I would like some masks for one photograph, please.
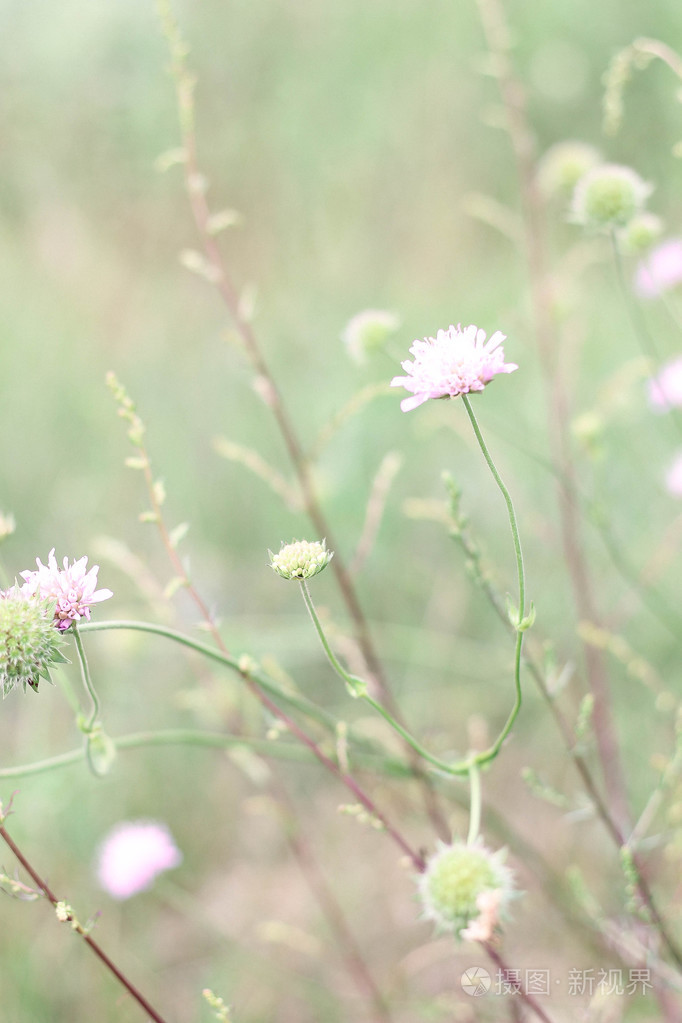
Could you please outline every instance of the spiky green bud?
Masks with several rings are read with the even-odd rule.
[[[286,579],[309,579],[323,570],[329,563],[333,556],[333,552],[326,549],[326,540],[312,542],[304,541],[294,541],[288,545],[283,545],[277,555],[269,551],[271,567],[277,574]]]
[[[21,685],[25,690],[28,685],[37,692],[40,678],[50,679],[49,671],[51,664],[66,661],[61,652],[61,634],[54,626],[54,602],[37,600],[10,592],[0,595],[0,682],[3,698],[16,686]]]
[[[609,230],[623,227],[641,210],[652,189],[632,168],[614,164],[602,164],[587,172],[576,185],[572,203],[572,220],[594,230]]]
[[[601,161],[601,155],[595,147],[577,140],[565,140],[557,143],[545,152],[538,164],[538,181],[544,194],[550,197],[558,196],[569,198],[578,182],[584,175]]]

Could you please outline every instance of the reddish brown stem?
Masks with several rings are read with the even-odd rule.
[[[76,922],[70,913],[66,919],[80,935],[93,952],[139,1005],[154,1023],[166,1023],[165,1019],[157,1012],[135,986],[116,965],[93,938],[85,932],[81,925]],[[37,887],[51,903],[55,908],[59,901],[47,884],[38,874],[9,835],[4,826],[0,824],[0,835]]]
[[[373,1016],[378,1023],[392,1023],[392,1016],[385,1000],[365,962],[362,951],[349,927],[342,909],[328,885],[311,850],[300,829],[294,807],[279,783],[276,787],[280,803],[284,804],[285,832],[292,852],[297,861],[306,880],[322,909],[331,929],[344,953],[350,972],[354,978],[357,986],[368,998]]]
[[[516,980],[517,971],[511,969],[494,946],[490,942],[482,943],[490,958],[497,967],[503,981],[509,982],[513,990],[512,997],[521,1001],[544,1023],[552,1023],[551,1019],[544,1011],[535,998],[524,989]]]
[[[194,127],[194,80],[186,68],[186,49],[168,7],[160,4],[162,20],[173,58],[173,75],[177,91],[183,151],[186,188],[193,217],[211,273],[211,278],[226,307],[256,374],[262,383],[267,403],[272,411],[281,434],[301,491],[304,509],[319,539],[326,539],[328,548],[336,552],[331,564],[345,605],[352,621],[356,640],[370,675],[384,703],[398,722],[403,720],[377,652],[353,582],[317,497],[309,461],[299,441],[293,424],[249,319],[242,312],[238,293],[232,281],[221,248],[211,230],[211,214],[206,195],[205,179],[200,171]],[[438,835],[443,839],[449,839],[449,827],[439,807],[437,797],[429,779],[420,769],[418,759],[410,747],[405,748],[419,782],[426,811]]]
[[[554,312],[554,297],[548,274],[548,255],[546,251],[543,206],[537,183],[535,164],[535,141],[526,119],[524,90],[516,78],[508,53],[509,47],[508,30],[500,0],[478,0],[482,23],[490,51],[494,58],[499,87],[507,116],[509,134],[517,166],[522,204],[524,237],[533,312],[540,360],[548,391],[548,430],[553,458],[560,479],[559,502],[563,548],[577,614],[598,624],[591,584],[583,553],[579,522],[579,511],[574,496],[577,491],[575,469],[570,444],[568,403],[562,373],[556,361],[562,347],[556,335]],[[626,788],[614,723],[604,653],[583,642],[583,651],[588,682],[594,701],[593,725],[609,803],[621,827],[626,830],[629,819]]]

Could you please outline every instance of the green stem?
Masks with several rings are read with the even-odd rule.
[[[248,664],[229,655],[212,646],[203,643],[165,626],[149,623],[126,620],[112,621],[89,622],[80,626],[80,632],[89,631],[107,631],[119,629],[145,632],[165,637],[228,667],[243,677],[247,677],[255,682],[265,691],[333,731],[335,727],[335,718],[304,697],[284,690],[271,681],[268,677],[258,670],[254,663],[249,660]]]
[[[71,629],[75,642],[80,662],[82,680],[86,690],[90,697],[92,705],[92,711],[90,717],[86,723],[85,728],[86,733],[92,731],[93,727],[99,716],[100,708],[100,702],[92,682],[85,652],[79,629],[74,620]]]
[[[467,845],[473,845],[477,839],[480,828],[481,816],[481,787],[480,772],[476,764],[472,764],[469,772],[470,792],[470,815],[469,828],[467,840]]]
[[[497,739],[489,749],[479,753],[473,753],[464,760],[448,763],[430,753],[379,703],[367,692],[367,684],[361,679],[348,673],[343,667],[330,647],[316,612],[305,579],[299,580],[303,598],[326,655],[331,665],[344,681],[351,695],[362,699],[375,709],[404,740],[423,758],[438,769],[452,775],[471,774],[472,768],[485,765],[495,758],[512,727],[522,705],[521,672],[523,633],[530,623],[525,618],[525,574],[517,520],[510,495],[487,448],[467,395],[461,396],[486,462],[504,498],[507,508],[516,558],[518,582],[518,602],[514,666],[515,702],[504,726]]]
[[[458,776],[469,774],[473,765],[481,766],[493,759],[497,754],[517,715],[520,704],[520,688],[517,683],[517,699],[504,730],[490,749],[455,762],[447,762],[431,753],[394,718],[391,713],[368,693],[365,681],[347,672],[332,651],[318,617],[305,580],[300,580],[301,590],[305,603],[327,656],[333,668],[346,684],[349,693],[355,698],[360,698],[380,714],[397,734],[420,756],[438,770],[449,775]],[[517,632],[517,680],[519,675],[520,649],[519,640],[523,633]]]
[[[238,735],[205,732],[188,729],[170,729],[157,732],[140,732],[112,739],[113,745],[119,750],[168,745],[186,745],[206,748],[221,749],[245,747],[264,757],[272,757],[303,762],[312,762],[312,758],[306,749],[292,743],[280,743],[265,739],[247,738]],[[81,762],[84,755],[81,748],[28,764],[0,769],[0,780],[29,776]],[[355,756],[360,766],[381,770],[394,777],[412,777],[414,772],[399,760],[360,754]]]
[[[525,572],[517,520],[511,497],[499,473],[485,442],[467,394],[461,394],[462,400],[472,425],[477,441],[492,475],[504,499],[507,509],[517,565],[518,589],[518,612],[514,664],[515,702],[507,721],[497,740],[489,750],[475,757],[475,762],[480,765],[488,762],[496,756],[510,731],[521,707],[522,699],[522,692],[520,679],[525,611]]]

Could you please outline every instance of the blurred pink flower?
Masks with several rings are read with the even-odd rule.
[[[667,471],[665,478],[665,484],[668,491],[672,496],[678,497],[682,497],[682,453],[678,453]]]
[[[429,337],[415,341],[410,349],[415,361],[406,360],[401,364],[407,376],[396,376],[391,382],[391,386],[402,386],[414,395],[401,401],[401,409],[406,412],[415,408],[430,398],[454,397],[471,392],[482,391],[487,383],[498,373],[511,373],[519,367],[515,364],[504,364],[504,354],[501,344],[506,336],[497,330],[486,343],[486,333],[474,325],[464,328],[451,326],[446,330],[439,330],[435,338]]]
[[[99,884],[113,899],[124,900],[148,888],[160,873],[178,866],[183,858],[166,825],[152,821],[141,820],[120,823],[110,831],[100,846],[96,871]]]
[[[650,403],[657,411],[664,412],[673,407],[682,406],[682,355],[669,362],[663,366],[656,377],[650,379],[648,383],[648,394]]]
[[[471,920],[467,928],[460,932],[460,937],[473,941],[489,941],[493,936],[496,927],[499,921],[499,911],[503,892],[499,889],[481,891],[476,899],[476,906],[479,911],[479,916]]]
[[[90,606],[114,595],[111,590],[105,589],[96,590],[98,566],[94,566],[86,573],[87,555],[75,562],[69,568],[67,556],[63,561],[63,570],[58,568],[53,547],[48,557],[48,566],[43,565],[40,559],[36,559],[38,570],[20,573],[25,582],[21,589],[30,595],[37,595],[41,598],[56,600],[55,622],[59,630],[65,630],[82,617],[90,620]]]
[[[637,294],[643,298],[654,298],[682,282],[682,239],[674,238],[662,243],[652,250],[645,259],[640,262],[637,268],[634,281],[634,287]]]

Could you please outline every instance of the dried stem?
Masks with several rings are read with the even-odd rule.
[[[314,482],[311,463],[299,440],[293,423],[249,319],[245,314],[222,251],[211,228],[211,213],[206,194],[206,183],[199,165],[194,120],[194,78],[189,72],[186,59],[187,49],[171,11],[169,0],[157,0],[158,11],[171,56],[171,70],[177,94],[186,189],[194,221],[210,271],[209,275],[225,305],[277,424],[299,485],[304,509],[319,538],[325,538],[329,548],[335,551],[332,567],[344,603],[353,623],[355,637],[371,677],[384,702],[398,719],[401,715],[373,641],[367,619],[361,605],[350,573],[342,557],[318,498]],[[419,781],[426,811],[441,839],[448,836],[449,828],[439,808],[435,793],[428,779],[419,774]]]
[[[551,1018],[547,1015],[533,996],[526,991],[516,978],[518,971],[511,969],[491,942],[482,943],[486,952],[498,969],[503,980],[509,981],[513,989],[513,997],[517,998],[525,1004],[529,1010],[545,1023],[552,1023]]]
[[[501,94],[507,116],[508,130],[516,162],[521,194],[524,236],[532,304],[540,362],[548,391],[548,431],[553,459],[558,471],[559,487],[558,494],[563,552],[570,579],[575,607],[580,617],[595,623],[599,622],[583,550],[576,494],[576,473],[570,442],[568,402],[563,379],[557,360],[562,347],[556,335],[552,289],[548,274],[549,263],[546,249],[542,198],[538,189],[535,170],[535,142],[526,117],[524,92],[515,75],[509,56],[508,30],[500,0],[478,0],[480,15],[489,48],[493,56]],[[602,652],[583,643],[583,653],[588,684],[594,699],[594,730],[609,803],[621,829],[627,829],[629,818],[626,787],[613,718],[605,659]]]
[[[323,875],[308,843],[302,834],[292,802],[280,783],[276,785],[278,804],[283,810],[286,837],[291,850],[306,880],[320,905],[325,917],[343,952],[350,972],[359,990],[368,998],[373,1018],[379,1023],[392,1023],[392,1017],[386,1001],[368,968],[361,950],[346,920],[342,909]]]

